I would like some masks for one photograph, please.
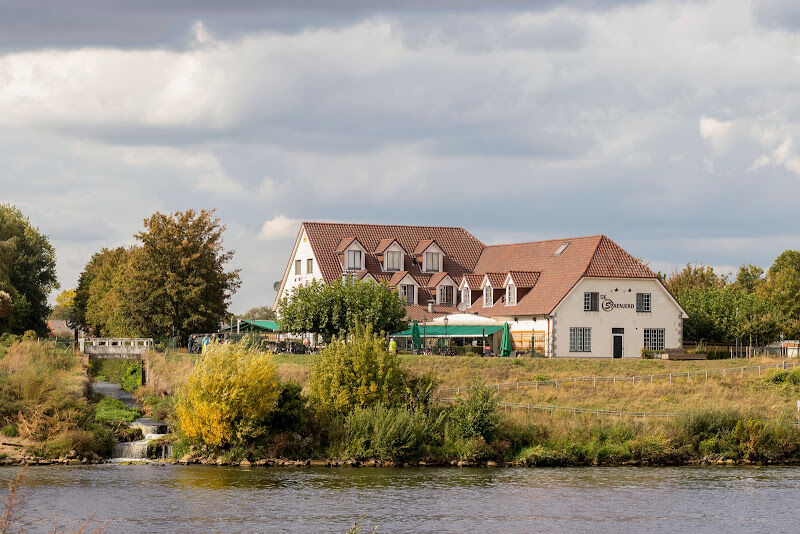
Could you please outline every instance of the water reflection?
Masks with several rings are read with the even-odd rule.
[[[573,469],[309,468],[304,469],[260,468],[241,469],[212,466],[122,466],[107,465],[67,468],[33,467],[28,469],[23,489],[25,526],[33,532],[77,525],[96,510],[96,520],[111,521],[110,532],[216,531],[251,532],[255,531],[344,532],[363,514],[366,528],[379,525],[380,531],[403,532],[435,531],[440,532],[490,531],[507,532],[554,531],[582,532],[589,531],[641,532],[647,530],[681,532],[800,531],[792,506],[800,486],[800,468],[577,468]],[[0,484],[4,485],[16,473],[16,468],[0,468]]]

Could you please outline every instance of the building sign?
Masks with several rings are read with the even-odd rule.
[[[617,309],[634,309],[636,305],[632,304],[624,304],[616,303],[605,295],[599,295],[602,300],[601,308],[605,311],[611,311]]]

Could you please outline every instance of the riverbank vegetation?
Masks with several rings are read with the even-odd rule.
[[[173,455],[186,462],[255,462],[261,459],[332,459],[337,461],[475,465],[490,462],[523,465],[663,464],[746,462],[800,462],[800,431],[792,419],[793,396],[800,395],[800,371],[767,371],[716,379],[612,385],[524,388],[493,389],[480,376],[504,381],[600,374],[637,375],[693,369],[718,369],[735,361],[678,362],[633,360],[620,362],[579,360],[559,361],[535,359],[515,360],[472,358],[398,356],[387,353],[384,340],[365,330],[352,336],[347,343],[336,339],[318,356],[262,356],[267,379],[258,381],[266,393],[238,391],[251,381],[242,380],[250,361],[261,361],[242,347],[223,345],[212,348],[213,358],[199,360],[192,373],[196,385],[215,368],[213,390],[235,385],[236,398],[264,397],[261,412],[244,412],[227,401],[215,405],[209,420],[226,430],[206,434],[177,418]],[[509,409],[503,406],[507,401],[633,411],[675,411],[675,417],[632,418]],[[466,386],[450,403],[438,402],[434,395],[440,387]],[[299,385],[280,371],[286,366],[307,368],[308,380]],[[186,390],[180,389],[177,405],[185,401]]]

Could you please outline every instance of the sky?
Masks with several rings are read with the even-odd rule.
[[[0,1],[0,203],[16,204],[54,244],[61,287],[71,288],[89,257],[100,248],[132,244],[144,218],[157,211],[215,208],[244,283],[230,305],[233,313],[273,302],[273,283],[281,278],[301,220],[463,226],[486,244],[604,233],[658,270],[669,271],[688,262],[701,262],[729,272],[745,262],[767,267],[782,250],[800,247],[800,6],[791,1],[499,1],[466,0],[160,1]]]

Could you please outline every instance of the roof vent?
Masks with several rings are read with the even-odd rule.
[[[571,242],[563,242],[559,247],[554,253],[553,256],[560,256],[568,246]]]

